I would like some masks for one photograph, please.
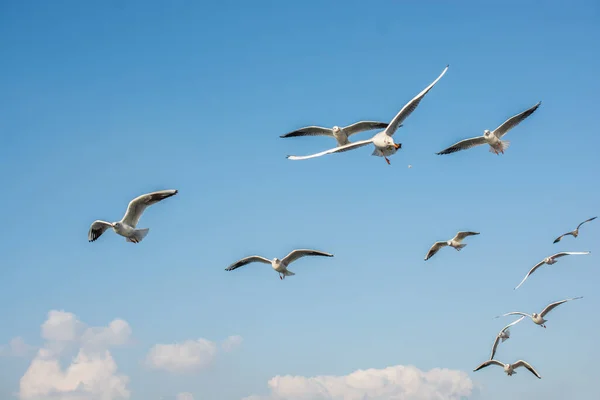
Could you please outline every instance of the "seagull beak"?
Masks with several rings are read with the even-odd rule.
[[[402,143],[398,143],[396,144],[395,142],[394,146],[396,150],[400,149],[402,145],[400,144]]]

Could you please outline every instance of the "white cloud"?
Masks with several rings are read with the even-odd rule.
[[[367,400],[461,400],[466,399],[473,394],[474,384],[465,372],[454,370],[436,368],[424,373],[415,367],[399,365],[381,369],[358,370],[348,375],[342,376],[319,376],[313,377],[291,376],[276,376],[269,381],[270,394],[266,396],[251,396],[242,400]]]
[[[176,399],[177,400],[194,400],[194,398],[192,394],[187,392],[185,392],[177,394]]]
[[[20,381],[20,398],[24,400],[108,400],[127,399],[131,396],[127,386],[129,380],[127,376],[117,374],[117,366],[108,348],[112,346],[126,344],[131,334],[131,330],[127,322],[119,319],[114,320],[106,327],[88,327],[73,314],[68,312],[52,310],[48,314],[48,318],[42,325],[42,336],[47,342],[39,351]],[[61,366],[61,356],[67,346],[78,346],[77,354],[70,364],[63,370]]]
[[[35,347],[30,345],[25,342],[23,338],[19,337],[15,337],[10,341],[8,345],[0,346],[0,356],[25,357],[32,353],[35,349]]]
[[[224,351],[227,352],[233,351],[241,345],[243,341],[242,337],[238,335],[232,335],[227,338],[222,342],[221,346]]]
[[[181,343],[169,344],[156,344],[149,352],[146,359],[147,366],[157,369],[162,369],[170,372],[177,373],[186,372],[206,367],[211,364],[215,357],[217,352],[217,347],[215,343],[202,338],[197,340],[189,340]]]

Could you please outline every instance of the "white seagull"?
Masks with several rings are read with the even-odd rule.
[[[126,242],[138,243],[142,241],[148,233],[149,228],[141,229],[135,229],[142,214],[147,207],[177,194],[178,190],[162,190],[142,195],[132,200],[129,204],[126,213],[120,221],[112,223],[100,220],[97,220],[92,223],[88,233],[88,241],[92,242],[98,239],[107,229],[112,228],[118,234],[126,238]]]
[[[510,141],[501,139],[507,132],[516,126],[532,114],[540,106],[541,102],[539,102],[529,109],[508,119],[493,131],[485,130],[483,136],[480,136],[460,141],[440,152],[436,153],[438,155],[448,154],[463,150],[469,149],[479,145],[488,144],[490,147],[489,151],[496,154],[503,153],[509,147]]]
[[[334,126],[332,129],[318,126],[308,126],[280,136],[282,138],[305,136],[328,136],[333,137],[337,140],[338,147],[350,144],[349,137],[357,133],[369,130],[378,129],[385,129],[389,124],[385,122],[371,121],[360,121],[345,127]]]
[[[423,98],[441,78],[446,72],[449,66],[446,67],[437,79],[415,97],[405,105],[389,124],[386,129],[374,135],[371,139],[358,141],[331,149],[315,154],[307,156],[296,156],[290,155],[286,157],[291,160],[301,160],[318,157],[329,154],[344,152],[371,144],[373,144],[375,148],[372,154],[374,156],[384,157],[389,166],[390,162],[387,157],[397,152],[401,147],[401,143],[395,143],[392,137],[401,124],[417,107]]]
[[[426,261],[434,255],[443,247],[449,246],[455,248],[458,252],[468,244],[461,244],[463,239],[469,236],[475,235],[479,235],[479,232],[461,231],[456,234],[453,238],[447,241],[441,241],[435,242],[428,252],[424,260]]]
[[[515,290],[519,288],[531,274],[544,264],[551,265],[556,263],[558,258],[569,255],[583,255],[590,254],[590,250],[585,252],[560,252],[553,255],[545,258],[539,262],[531,269],[520,283],[513,289]]]
[[[492,350],[491,353],[490,360],[493,360],[495,354],[497,349],[497,347],[501,340],[502,343],[510,338],[510,327],[518,323],[523,320],[526,316],[521,316],[520,318],[512,322],[503,328],[497,335],[493,344]]]
[[[496,360],[488,360],[483,363],[472,371],[477,371],[490,365],[496,365],[500,366],[504,368],[504,372],[509,376],[518,373],[514,370],[520,367],[524,367],[534,374],[537,378],[541,379],[541,377],[537,371],[528,363],[526,361],[520,360],[512,364],[505,364]]]
[[[533,322],[542,327],[546,329],[545,323],[547,320],[543,318],[551,311],[556,307],[568,301],[584,298],[581,295],[580,297],[570,298],[555,302],[548,305],[544,309],[540,314],[534,313],[530,315],[526,313],[520,312],[512,312],[504,314],[501,316],[515,315],[519,315],[526,316],[530,317]],[[495,318],[499,318],[499,316]]]
[[[577,238],[579,233],[579,228],[584,224],[591,221],[595,220],[598,217],[593,217],[591,218],[586,220],[579,224],[575,230],[564,234],[555,239],[553,243],[556,243],[560,241],[564,236],[571,235],[575,238]]]
[[[300,258],[306,256],[318,256],[333,257],[333,254],[328,253],[316,250],[304,249],[297,249],[292,251],[282,259],[275,258],[272,260],[257,255],[246,257],[234,263],[225,269],[225,271],[231,271],[250,263],[255,262],[259,262],[272,265],[270,266],[279,273],[279,277],[283,280],[287,276],[295,275],[295,273],[290,271],[287,269],[290,264]]]

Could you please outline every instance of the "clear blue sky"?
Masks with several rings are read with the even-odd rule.
[[[588,317],[599,308],[597,260],[600,219],[582,227],[580,237],[552,244],[554,238],[600,212],[598,104],[600,59],[600,5],[594,1],[413,2],[403,1],[202,2],[112,1],[106,2],[60,2],[6,1],[0,2],[0,151],[1,211],[4,230],[0,246],[0,345],[20,335],[30,346],[45,346],[39,330],[51,309],[69,311],[90,326],[105,326],[116,317],[127,321],[132,330],[132,344],[109,349],[121,374],[128,375],[132,400],[172,399],[177,392],[190,392],[198,399],[238,400],[251,394],[268,395],[267,381],[275,375],[345,375],[359,369],[411,364],[424,371],[437,367],[466,371],[487,399],[593,399],[600,391],[596,378],[598,321]],[[305,161],[286,161],[286,154],[306,155],[334,147],[334,140],[326,137],[279,139],[279,135],[307,125],[346,125],[361,119],[391,120],[403,105],[438,76],[447,63],[450,68],[394,137],[404,145],[388,166],[367,148]],[[217,356],[212,365],[190,375],[151,370],[142,363],[151,346],[201,338],[219,342],[232,334],[244,337],[239,350]],[[526,358],[542,373],[541,382],[524,370],[509,379],[499,368],[469,372],[488,357],[493,338],[509,319],[492,319],[507,311],[539,312],[549,302],[572,296],[585,296],[550,313],[546,330],[526,320],[514,328],[512,338],[499,347],[497,358],[507,363]],[[119,220],[131,198],[153,190],[176,188],[180,194],[146,210],[138,226],[152,228],[142,243],[134,246],[112,232],[89,244],[86,233],[93,219]],[[542,100],[538,111],[506,136],[512,147],[498,157],[482,147],[446,156],[434,155],[459,139],[476,136]],[[268,266],[257,264],[226,273],[224,267],[250,253],[279,258],[299,246],[334,252],[334,259],[302,259],[291,269],[297,274],[282,282]],[[9,399],[36,353],[28,357],[0,357],[0,397]],[[461,253],[445,248],[427,262],[422,261],[430,245],[463,229],[481,231]],[[592,251],[591,256],[571,257],[540,270],[517,291],[512,291],[530,267],[546,256],[559,251]],[[367,138],[374,132],[364,132],[352,140]]]

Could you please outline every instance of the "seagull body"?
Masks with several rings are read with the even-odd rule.
[[[280,136],[282,138],[305,136],[328,136],[333,137],[336,139],[338,147],[350,144],[349,137],[357,133],[369,130],[378,129],[385,129],[389,124],[385,122],[371,121],[360,121],[345,127],[334,126],[332,129],[316,126],[308,126]]]
[[[571,235],[575,238],[577,238],[579,233],[579,228],[584,224],[588,222],[592,221],[598,217],[593,217],[591,218],[586,220],[579,224],[576,229],[570,232],[568,232],[562,235],[555,239],[553,243],[557,243],[558,242],[565,236]]]
[[[275,258],[271,260],[257,255],[246,257],[234,263],[225,269],[225,271],[231,271],[250,263],[254,262],[258,262],[271,265],[274,270],[279,273],[280,280],[282,280],[287,276],[296,275],[287,269],[290,264],[300,258],[306,256],[318,256],[333,257],[333,254],[322,252],[317,250],[303,249],[295,249],[282,259]]]
[[[538,378],[541,379],[541,377],[537,371],[528,363],[526,361],[520,360],[512,364],[506,364],[493,359],[486,361],[479,366],[473,370],[474,372],[484,368],[490,365],[497,365],[503,367],[504,371],[508,376],[512,376],[512,375],[517,373],[515,370],[520,367],[525,367]]]
[[[556,307],[568,301],[584,298],[580,296],[581,297],[570,298],[555,302],[550,304],[544,308],[540,314],[535,313],[529,314],[521,312],[512,312],[504,314],[501,316],[515,315],[519,315],[526,316],[530,317],[533,322],[542,327],[546,329],[545,323],[547,320],[543,318],[551,311]]]
[[[490,147],[489,151],[496,154],[504,153],[505,150],[509,147],[510,141],[501,139],[507,132],[516,126],[532,114],[540,106],[541,102],[539,102],[529,109],[508,119],[493,131],[485,130],[483,136],[480,136],[460,141],[436,154],[440,155],[453,153],[459,151],[469,149],[479,145],[488,144]]]
[[[434,255],[443,247],[449,246],[459,251],[468,244],[462,244],[462,242],[466,237],[474,235],[479,235],[479,232],[461,231],[456,234],[453,238],[447,241],[439,241],[433,244],[433,245],[428,252],[425,258],[425,262]]]
[[[88,233],[88,241],[92,242],[98,239],[104,232],[110,228],[116,233],[126,238],[127,242],[137,243],[141,242],[148,233],[149,228],[141,229],[136,229],[137,224],[142,214],[147,207],[174,195],[179,192],[176,190],[163,190],[146,194],[139,196],[131,201],[124,216],[120,221],[112,223],[100,220],[97,220],[92,223]]]
[[[372,155],[375,156],[383,157],[389,166],[390,163],[388,157],[396,153],[401,147],[401,143],[395,143],[393,139],[393,135],[400,126],[402,126],[402,122],[415,110],[423,98],[441,78],[446,72],[449,66],[446,67],[436,80],[405,105],[393,119],[389,124],[386,129],[374,135],[371,139],[359,141],[351,143],[308,156],[286,156],[291,160],[301,160],[318,157],[329,154],[344,152],[371,144],[375,147]]]
[[[545,258],[539,262],[531,269],[520,283],[513,289],[515,290],[519,288],[531,274],[537,270],[537,269],[545,264],[550,265],[555,264],[558,260],[558,258],[569,255],[583,255],[590,254],[590,250],[585,252],[561,252]]]
[[[510,338],[510,327],[518,323],[523,320],[526,316],[521,316],[520,318],[512,322],[503,328],[497,335],[493,344],[492,350],[491,353],[490,360],[493,360],[495,354],[499,343],[502,342],[502,343]]]

